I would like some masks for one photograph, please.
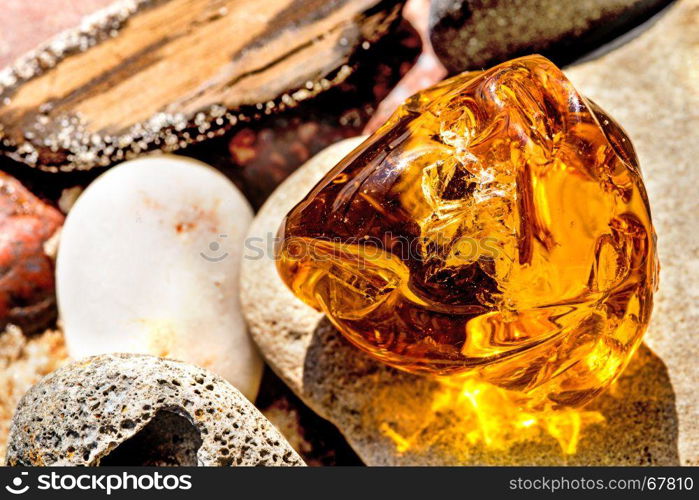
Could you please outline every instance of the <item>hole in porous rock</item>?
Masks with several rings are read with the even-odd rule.
[[[155,416],[145,427],[133,436],[122,443],[110,453],[99,461],[101,466],[197,466],[197,453],[202,444],[200,432],[196,428],[187,418],[170,411],[160,411]]]

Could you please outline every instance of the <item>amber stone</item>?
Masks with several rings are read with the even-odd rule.
[[[383,362],[409,372],[440,375],[471,374],[521,395],[524,402],[555,407],[583,405],[615,380],[635,351],[649,322],[658,271],[655,240],[647,197],[634,148],[622,128],[596,105],[579,94],[557,66],[541,56],[529,56],[504,63],[484,72],[464,73],[410,98],[380,129],[330,171],[287,216],[280,231],[276,262],[282,279],[300,299],[324,313],[350,342]]]

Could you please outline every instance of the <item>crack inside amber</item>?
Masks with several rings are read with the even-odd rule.
[[[596,105],[579,94],[558,68],[541,56],[529,56],[505,63],[486,71],[461,74],[410,98],[381,129],[345,158],[290,212],[282,225],[277,264],[282,279],[301,300],[326,314],[348,340],[381,361],[408,372],[443,375],[470,373],[540,404],[579,406],[590,400],[617,377],[640,342],[650,317],[658,267],[648,201],[633,147],[622,129]]]

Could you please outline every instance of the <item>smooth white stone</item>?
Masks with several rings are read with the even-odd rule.
[[[263,364],[239,310],[239,270],[245,234],[252,219],[252,210],[242,194],[224,175],[205,164],[183,157],[159,155],[128,161],[111,169],[94,181],[78,199],[68,215],[62,233],[57,262],[57,297],[69,355],[75,358],[111,352],[144,353],[186,361],[211,370],[226,379],[252,401],[257,395]]]

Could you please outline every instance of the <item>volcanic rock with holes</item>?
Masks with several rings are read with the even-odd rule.
[[[268,420],[233,387],[221,378],[203,369],[180,362],[145,355],[115,354],[92,357],[75,362],[49,375],[31,389],[21,400],[13,420],[6,464],[16,466],[179,465],[220,466],[301,466],[303,461]]]

